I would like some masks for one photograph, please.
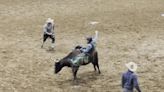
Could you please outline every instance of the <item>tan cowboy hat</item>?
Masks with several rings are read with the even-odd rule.
[[[53,25],[54,21],[54,20],[50,18],[49,17],[46,21],[46,23],[52,23]]]
[[[125,64],[126,66],[130,71],[135,72],[137,69],[137,64],[133,62],[128,62],[130,63]]]

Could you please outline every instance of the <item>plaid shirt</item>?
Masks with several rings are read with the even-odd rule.
[[[129,70],[123,74],[122,77],[122,88],[125,88],[129,90],[133,90],[134,87],[137,88],[139,87],[137,77],[137,75]]]

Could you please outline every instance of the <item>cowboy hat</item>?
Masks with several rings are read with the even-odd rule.
[[[46,23],[53,23],[55,21],[53,19],[49,18],[46,20]]]
[[[131,71],[134,72],[137,70],[137,64],[133,62],[130,62],[124,65]]]

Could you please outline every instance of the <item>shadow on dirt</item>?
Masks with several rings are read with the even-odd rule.
[[[55,49],[50,47],[45,50],[50,53],[55,53]]]
[[[88,72],[87,72],[80,74],[77,75],[77,80],[73,80],[73,76],[72,79],[63,80],[59,81],[57,81],[58,86],[62,88],[64,88],[62,87],[67,85],[68,87],[68,85],[73,86],[87,86],[91,83],[92,83],[98,79],[99,79],[99,78],[101,74],[96,73],[98,72],[92,72],[94,71],[90,72],[92,71]]]

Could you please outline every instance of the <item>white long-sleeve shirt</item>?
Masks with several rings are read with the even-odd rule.
[[[94,46],[95,47],[96,47],[96,43],[98,38],[98,31],[95,31],[95,35],[92,39],[92,42],[91,42]]]
[[[46,34],[51,35],[55,35],[54,32],[54,24],[51,24],[53,25],[48,27],[46,23],[43,27],[43,33]]]

